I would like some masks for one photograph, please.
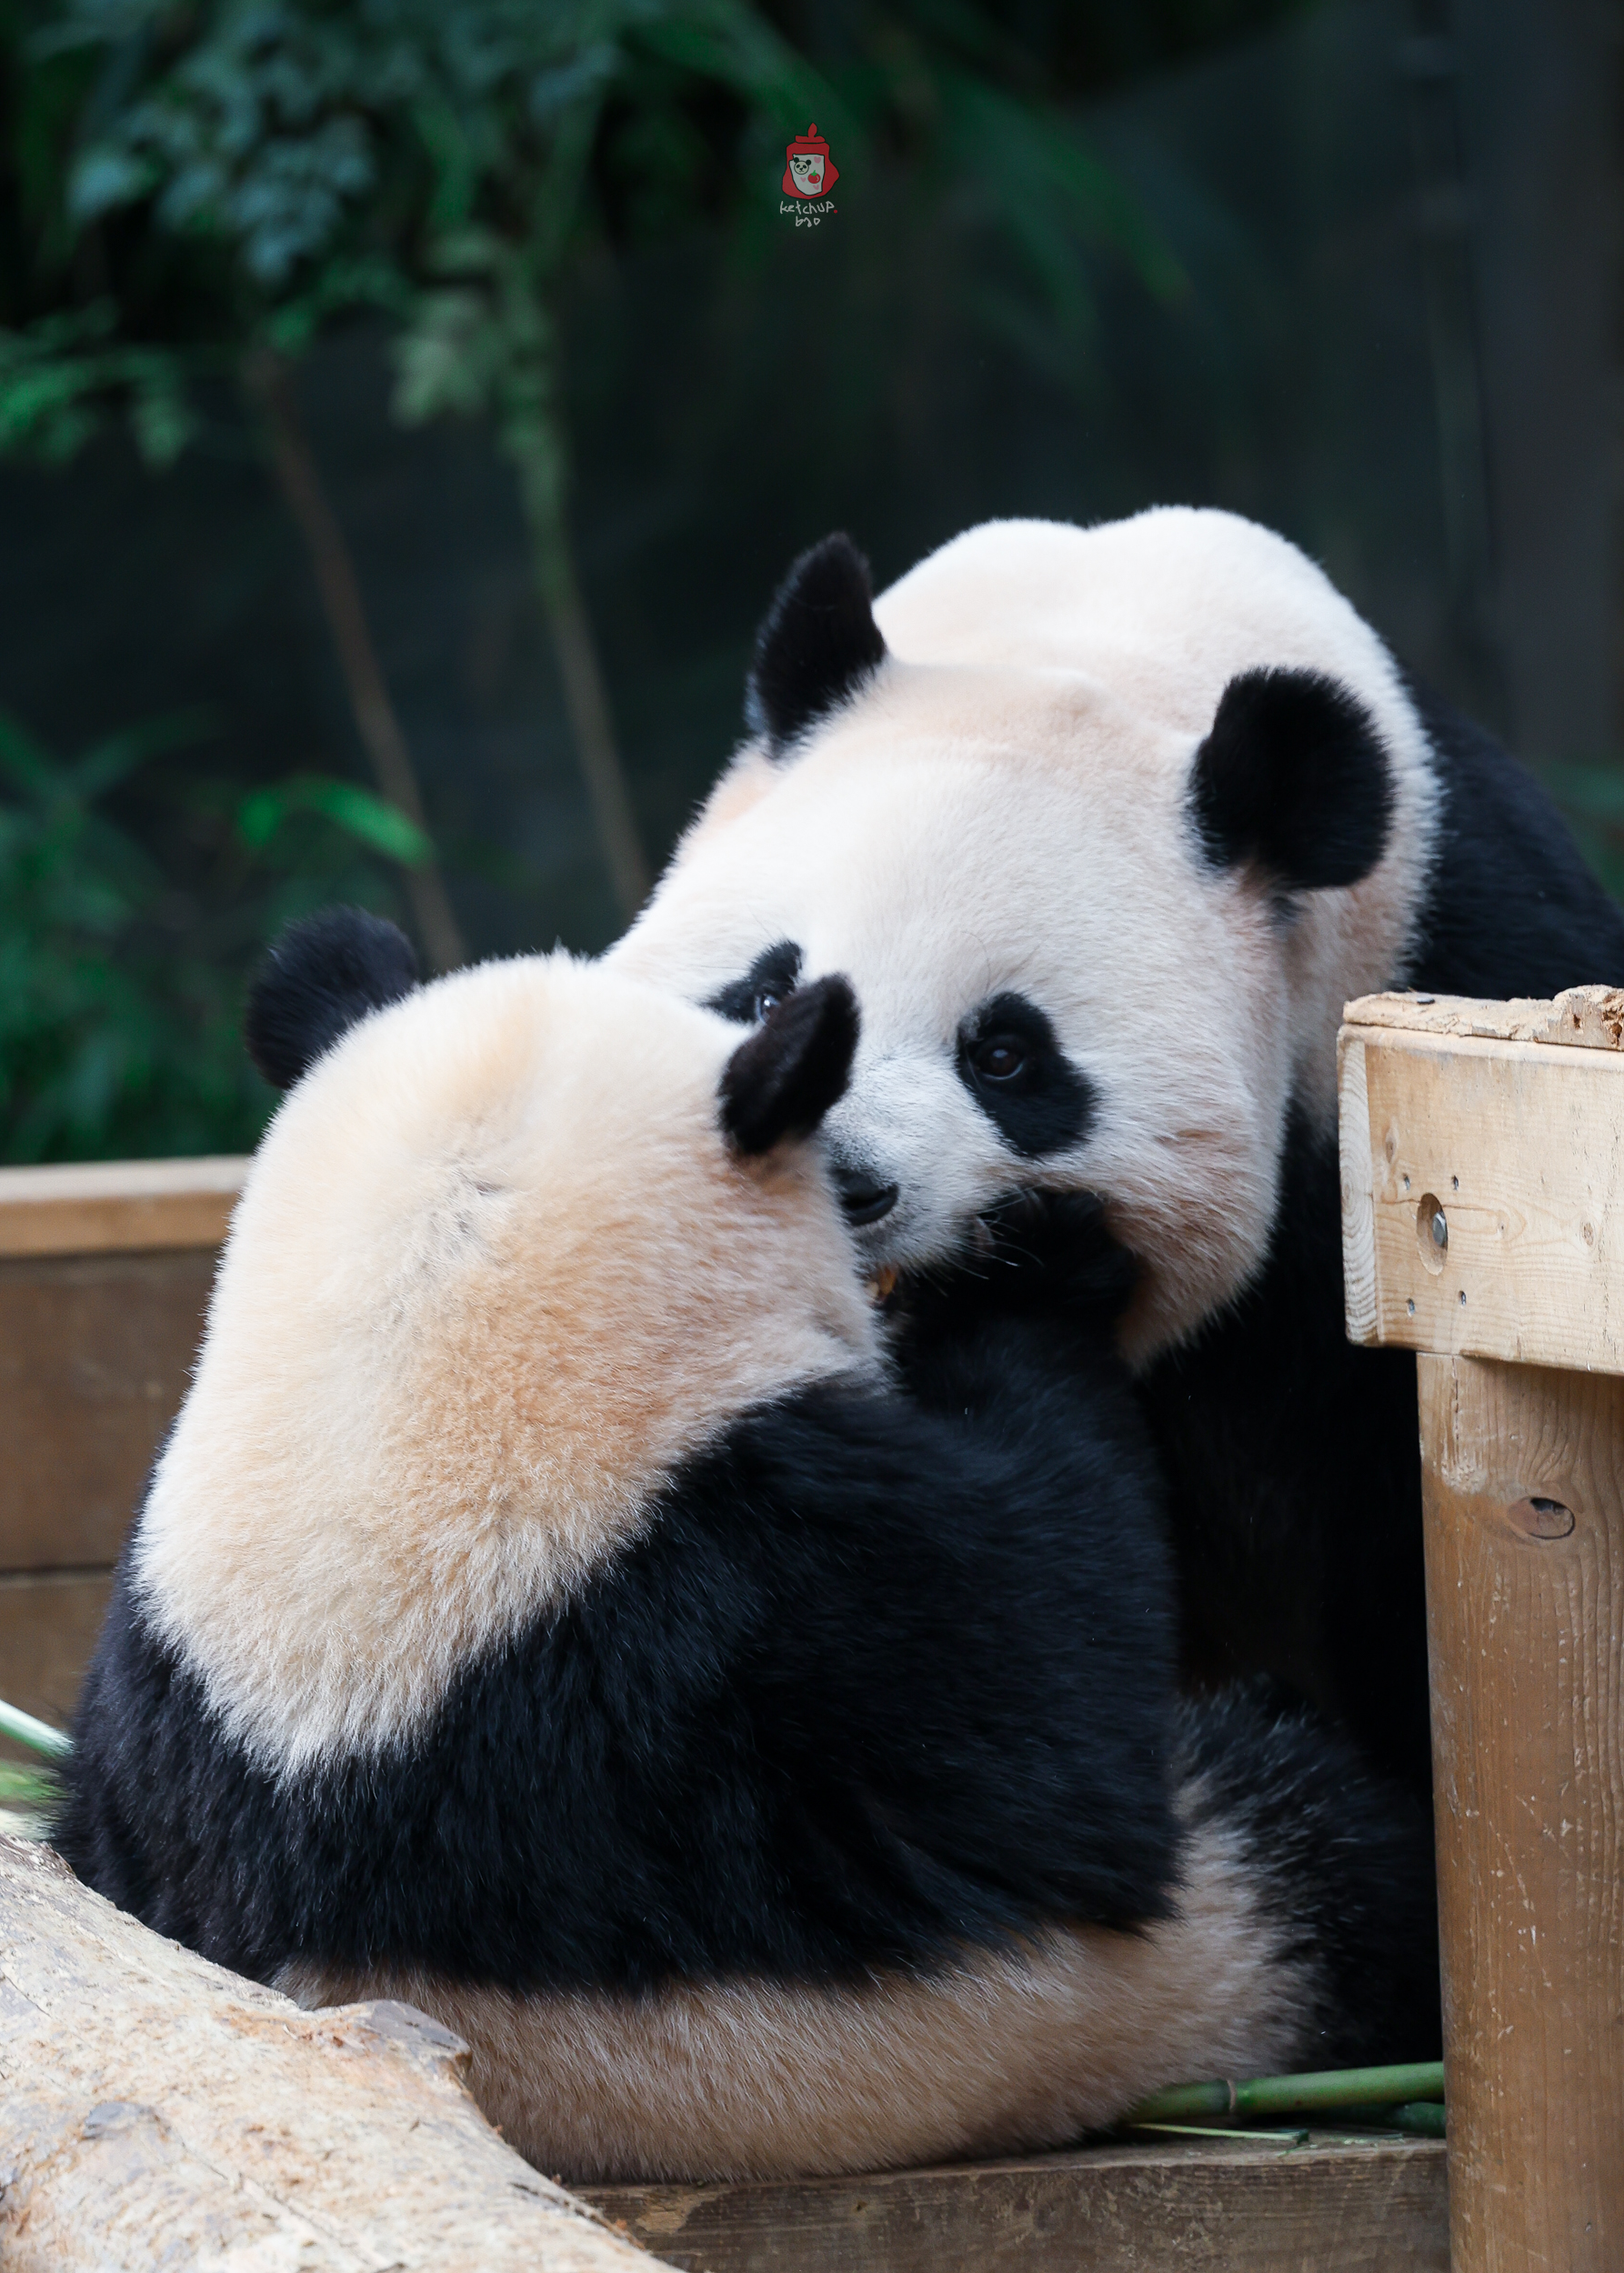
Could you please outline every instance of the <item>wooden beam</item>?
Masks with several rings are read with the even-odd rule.
[[[1437,1356],[1418,1361],[1455,2273],[1614,2273],[1624,2261],[1624,1379]]]
[[[135,1249],[216,1247],[222,1242],[249,1163],[243,1157],[230,1156],[186,1159],[85,1164],[0,1169],[0,1255],[61,1255]]]
[[[1392,1006],[1378,1001],[1379,1024],[1370,1003],[1351,1004],[1338,1046],[1345,1291],[1348,1335],[1357,1342],[1580,1369],[1624,1370],[1624,1055],[1605,1045],[1399,1027],[1386,1021]]]
[[[156,1447],[180,1406],[201,1337],[217,1252],[206,1247],[95,1255],[0,1257],[0,1571],[106,1566],[115,1561],[136,1508]]]
[[[101,1627],[112,1582],[111,1571],[72,1571],[49,1573],[0,1574],[0,1697],[37,1717],[64,1729],[70,1724],[85,1667]],[[26,1756],[7,1742],[0,1741],[0,1757],[21,1758]]]
[[[847,2178],[701,2187],[653,2186],[586,2188],[586,2199],[669,2265],[711,2273],[1449,2273],[1448,2212],[1442,2144],[1315,2138],[1300,2148],[1265,2138],[1110,2145],[1038,2158]]]
[[[648,2259],[581,2203],[526,2165],[486,2124],[459,2081],[466,2048],[421,2015],[396,2004],[360,2005],[310,2013],[158,1938],[82,1887],[49,1851],[0,1837],[0,2255],[10,2273],[85,2273],[157,2265],[310,2268],[309,2272],[632,2273]]]

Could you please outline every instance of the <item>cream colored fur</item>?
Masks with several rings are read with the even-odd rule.
[[[1022,1949],[975,1956],[931,1978],[877,1977],[857,1989],[748,1981],[670,1989],[639,1998],[578,1994],[527,1998],[397,1968],[365,1976],[291,1966],[276,1984],[308,2006],[396,1996],[431,2013],[471,2043],[470,2087],[487,2115],[536,2167],[569,2180],[743,2178],[868,2169],[1061,2145],[1112,2120],[1149,2090],[1192,2077],[1279,2071],[1308,2051],[1315,1983],[1303,1966],[1283,1960],[1277,1933],[1257,1908],[1253,1882],[1221,1831],[1208,1826],[1191,1838],[1179,1918],[1129,1935],[1096,1928],[1049,1932]]]
[[[700,999],[744,972],[763,946],[788,937],[805,949],[807,976],[843,970],[857,986],[865,1024],[851,1088],[825,1125],[826,1143],[902,1187],[898,1207],[862,1237],[874,1265],[926,1263],[942,1255],[977,1208],[1031,1175],[968,1096],[955,1070],[955,1034],[965,1013],[1003,988],[1032,996],[1098,1091],[1099,1118],[1080,1147],[1041,1165],[1040,1181],[1099,1190],[1147,1273],[1125,1339],[1138,1363],[1178,1340],[1242,1287],[1265,1257],[1277,1200],[1278,1146],[1294,1094],[1328,1134],[1334,1124],[1335,1035],[1344,998],[1389,985],[1403,972],[1431,855],[1439,795],[1425,736],[1386,648],[1316,567],[1284,539],[1229,515],[1168,507],[1089,530],[1038,522],[994,523],[967,532],[917,566],[876,604],[893,660],[785,763],[747,747],[722,781],[611,963]],[[1308,895],[1287,924],[1253,873],[1217,873],[1203,858],[1185,807],[1190,765],[1229,678],[1258,666],[1312,666],[1349,686],[1372,714],[1390,759],[1395,809],[1387,855],[1360,886]]]
[[[403,1737],[434,1710],[456,1668],[502,1639],[634,1535],[649,1497],[675,1465],[752,1400],[835,1372],[878,1371],[873,1324],[851,1247],[811,1147],[788,1145],[759,1164],[733,1157],[717,1126],[717,1082],[739,1030],[634,982],[559,955],[485,966],[448,977],[362,1022],[290,1092],[264,1139],[230,1228],[194,1385],[160,1462],[135,1549],[135,1577],[156,1629],[182,1650],[231,1731],[260,1763],[291,1768]]]

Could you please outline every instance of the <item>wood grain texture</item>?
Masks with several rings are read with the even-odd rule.
[[[1344,1006],[1344,1023],[1348,1026],[1396,1029],[1414,1033],[1528,1041],[1611,1050],[1624,1049],[1624,990],[1591,985],[1569,989],[1549,1000],[1520,998],[1502,1002],[1401,992],[1358,998]]]
[[[502,2144],[458,2081],[466,2051],[454,2037],[406,2007],[371,2004],[309,2013],[163,1940],[82,1887],[49,1851],[0,1837],[0,2258],[11,2273],[143,2273],[159,2267],[206,2267],[222,2273],[404,2273],[420,2268],[447,2273],[629,2273],[647,2258]]]
[[[1624,2262],[1624,1380],[1426,1356],[1419,1369],[1455,2273],[1615,2273]]]
[[[0,1255],[45,1255],[218,1246],[223,1240],[249,1163],[245,1157],[225,1156],[196,1158],[0,1168]]]
[[[214,1247],[146,1253],[0,1258],[0,1441],[7,1449],[0,1468],[0,1570],[106,1566],[114,1561],[133,1519],[157,1444],[180,1406],[201,1337],[216,1258]]]
[[[1096,2148],[1033,2158],[850,2178],[698,2188],[657,2187],[586,2189],[586,2198],[653,2253],[695,2273],[945,2273],[947,2268],[997,2273],[1449,2273],[1447,2192],[1441,2144],[1309,2143],[1194,2141]]]
[[[1370,1154],[1364,1037],[1359,1034],[1345,1030],[1338,1041],[1338,1106],[1340,1187],[1345,1312],[1348,1339],[1364,1347],[1378,1338],[1380,1317],[1376,1278],[1374,1200],[1377,1183]]]
[[[1571,1368],[1624,1371],[1624,1055],[1596,1048],[1346,1026],[1339,1042],[1345,1260],[1348,1335],[1357,1341]],[[1442,1247],[1428,1233],[1439,1214],[1448,1231]]]

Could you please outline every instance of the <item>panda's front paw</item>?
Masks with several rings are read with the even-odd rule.
[[[1115,1325],[1132,1291],[1137,1272],[1132,1260],[1111,1236],[1101,1202],[1092,1194],[1030,1192],[1015,1195],[982,1214],[950,1263],[900,1285],[888,1306],[895,1323],[897,1346],[902,1355],[960,1339],[994,1318],[1042,1317],[1104,1332]]]
[[[1110,1234],[1102,1201],[1094,1193],[1033,1191],[1015,1195],[978,1218],[977,1274],[985,1287],[987,1307],[1007,1312],[1058,1311],[1100,1315],[1114,1321],[1128,1303],[1138,1275],[1133,1259]]]

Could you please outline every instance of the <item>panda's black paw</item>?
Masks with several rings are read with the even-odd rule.
[[[1110,1235],[1101,1202],[1092,1194],[1026,1192],[986,1210],[953,1260],[898,1287],[890,1305],[896,1348],[906,1367],[911,1358],[971,1337],[995,1320],[1042,1321],[1049,1330],[1106,1343],[1132,1292],[1137,1274],[1133,1260]]]
[[[1093,1193],[1028,1191],[1012,1197],[978,1218],[976,1258],[965,1265],[983,1284],[987,1307],[1009,1314],[1056,1311],[1101,1317],[1114,1322],[1131,1297],[1137,1276],[1136,1265],[1109,1232],[1103,1202]]]

